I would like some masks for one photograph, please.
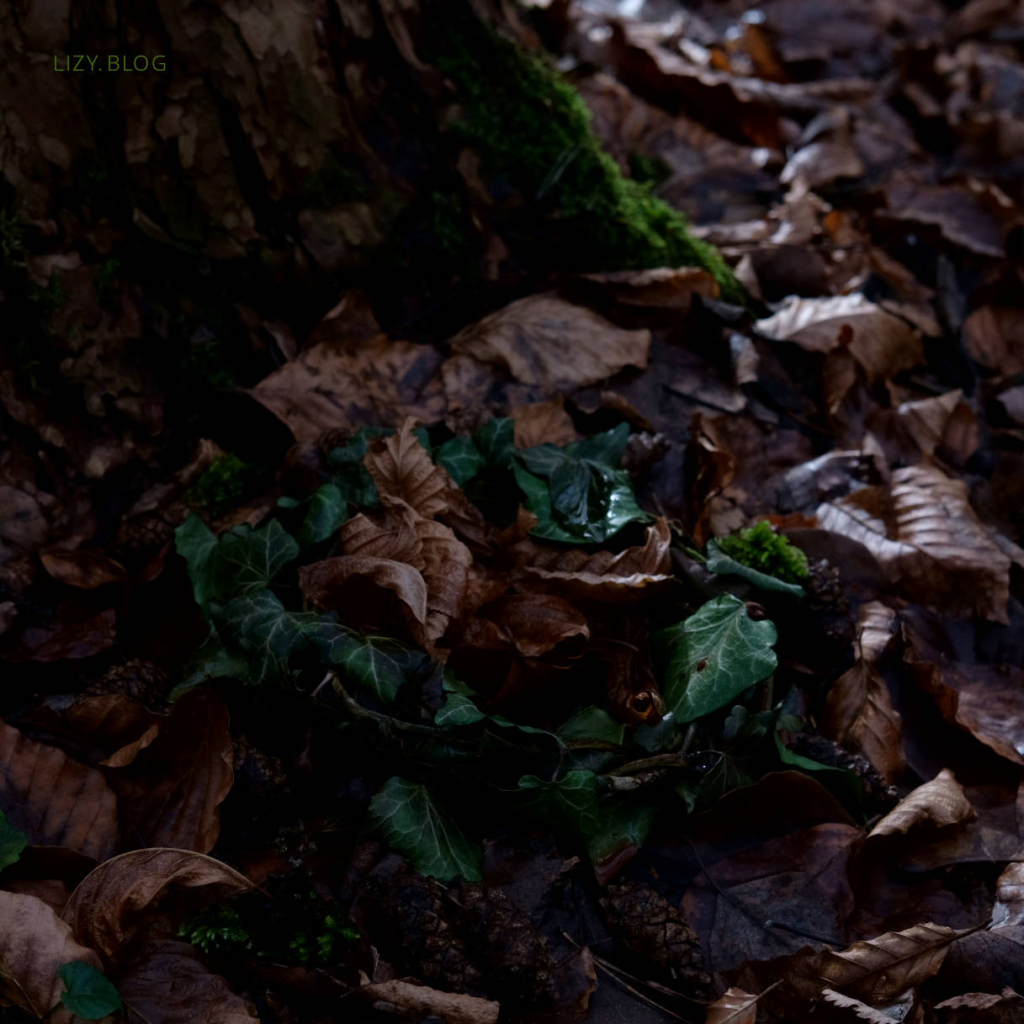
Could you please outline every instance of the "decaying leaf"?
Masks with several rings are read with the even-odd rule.
[[[833,683],[828,695],[826,729],[835,740],[863,753],[886,781],[892,782],[902,772],[904,764],[902,749],[900,716],[893,707],[886,684],[876,665],[895,638],[896,612],[879,602],[869,602],[861,608],[858,619],[855,664]]]
[[[724,994],[708,1006],[705,1024],[755,1024],[757,1009],[757,1001],[759,997],[748,993],[739,988],[730,987]]]
[[[943,769],[936,778],[920,786],[903,799],[897,807],[876,824],[868,838],[905,833],[918,826],[927,825],[937,828],[971,821],[977,817],[976,812],[965,795],[962,787],[948,769]]]
[[[381,502],[387,506],[407,505],[423,518],[432,518],[447,509],[455,485],[448,473],[433,462],[414,432],[416,424],[412,418],[406,418],[398,431],[387,438],[379,438],[370,442],[365,461],[377,487]]]
[[[437,1017],[449,1024],[497,1024],[501,1004],[490,1000],[462,993],[446,992],[398,979],[367,984],[360,989],[361,993],[373,1000],[391,1004],[412,1013]]]
[[[254,888],[243,875],[219,861],[199,853],[173,849],[145,849],[122,854],[104,862],[85,877],[74,891],[62,915],[77,937],[109,961],[114,961],[164,899],[177,890],[201,890],[206,901],[213,902]]]
[[[0,933],[0,994],[38,1018],[44,1017],[50,1009],[59,1003],[65,985],[58,975],[58,967],[70,961],[81,961],[99,968],[99,960],[92,950],[76,942],[71,929],[45,902],[31,895],[0,891],[0,919],[3,923]]]
[[[393,592],[401,601],[416,623],[426,623],[427,611],[427,587],[422,575],[410,565],[388,559],[344,555],[300,567],[300,583],[305,597],[318,606],[327,609],[338,609],[344,606],[346,584],[354,578],[365,578],[375,586]]]
[[[854,1019],[866,1021],[870,1024],[887,1024],[895,1018],[879,1010],[869,1006],[860,1000],[856,999],[830,988],[825,988],[822,992],[821,998],[827,1004],[851,1011]]]

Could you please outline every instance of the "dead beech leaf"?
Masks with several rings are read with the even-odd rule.
[[[717,282],[709,271],[694,267],[666,268],[614,271],[584,274],[580,275],[581,279],[603,286],[602,290],[614,300],[622,305],[640,307],[647,309],[668,309],[684,313],[690,308],[694,296],[698,295],[710,298],[717,298],[720,290]]]
[[[896,612],[879,602],[870,602],[861,607],[857,626],[856,663],[833,684],[828,695],[825,728],[828,735],[842,745],[861,751],[885,780],[890,783],[902,773],[905,763],[902,748],[900,715],[893,708],[887,685],[877,669],[877,662],[892,643],[896,622]]]
[[[571,603],[554,595],[532,594],[511,594],[499,598],[480,610],[480,615],[500,626],[511,639],[519,653],[525,657],[539,657],[553,649],[564,640],[574,637],[588,638],[590,634],[584,615]]]
[[[511,410],[511,414],[514,421],[514,436],[516,446],[520,448],[531,448],[544,443],[563,445],[576,441],[578,435],[572,420],[564,407],[564,401],[561,397],[547,401],[521,405]]]
[[[389,508],[401,503],[407,505],[419,515],[430,519],[449,508],[449,496],[456,486],[444,468],[435,464],[414,433],[416,422],[413,418],[406,418],[397,432],[390,437],[371,440],[364,462],[377,487],[381,503]]]
[[[501,1004],[491,1000],[463,993],[445,992],[405,980],[395,979],[388,981],[366,984],[359,991],[374,1002],[385,1002],[421,1017],[436,1017],[450,1024],[497,1024]]]
[[[996,884],[995,899],[992,915],[993,926],[1004,927],[1016,926],[1024,924],[1024,863],[1016,862],[1008,865],[999,877]]]
[[[1011,988],[1007,987],[999,994],[984,992],[974,992],[951,998],[935,1005],[935,1009],[939,1024],[1015,1024],[1024,1018],[1024,998]]]
[[[649,330],[626,330],[618,327],[585,307],[572,304],[552,293],[543,293],[518,300],[459,333],[451,341],[452,354],[469,356],[480,363],[497,365],[507,370],[516,381],[536,387],[551,396],[598,383],[614,375],[627,366],[646,367],[651,338]]]
[[[444,358],[436,348],[403,341],[393,341],[383,335],[357,346],[327,340],[313,345],[264,379],[248,392],[289,427],[297,441],[314,440],[327,430],[339,428],[354,430],[368,423],[397,426],[410,413],[428,423],[444,416],[446,403],[437,372]]]
[[[119,771],[109,772],[107,778],[118,797],[122,830],[127,843],[207,852],[214,846],[220,831],[219,807],[230,790],[233,780],[233,749],[227,707],[213,689],[203,688],[188,692],[175,703],[169,716],[160,722],[158,736]]]
[[[858,292],[849,295],[821,298],[791,298],[779,311],[755,324],[758,333],[773,340],[794,342],[807,351],[827,353],[841,346],[844,327],[849,331],[849,352],[865,371],[869,381],[888,379],[900,371],[924,363],[924,353],[919,334],[904,321],[871,302]]]
[[[897,409],[897,415],[923,454],[931,457],[940,445],[952,450],[961,462],[965,462],[977,449],[979,444],[979,430],[973,411],[962,399],[962,390],[957,389],[942,395],[918,401],[901,403]]]
[[[939,828],[955,824],[962,824],[973,820],[978,816],[950,769],[943,769],[933,780],[916,788],[874,827],[868,838],[907,833],[921,824]]]
[[[760,996],[750,994],[739,988],[731,987],[718,999],[707,1007],[705,1024],[755,1024],[757,1011],[757,1001]]]
[[[963,933],[952,929],[928,923],[916,925],[906,930],[885,933],[871,940],[857,942],[843,951],[826,951],[797,959],[787,979],[810,998],[819,997],[822,989],[831,988],[870,1004],[888,1004],[905,991],[923,983],[939,971],[952,943]]]
[[[59,966],[72,960],[83,961],[99,969],[99,959],[93,951],[76,942],[71,929],[50,906],[33,895],[0,891],[0,965],[0,995],[41,1019],[59,1002],[65,987],[57,972]]]
[[[35,845],[67,847],[100,861],[114,854],[118,841],[118,814],[116,796],[100,771],[72,760],[60,749],[30,740],[16,729],[0,721],[0,801],[13,825],[26,833]]]
[[[423,576],[411,565],[388,559],[346,555],[330,558],[299,568],[299,582],[304,597],[321,608],[331,610],[342,605],[346,586],[355,578],[364,578],[377,587],[393,592],[397,596],[416,623],[423,625],[427,618],[427,588]]]
[[[85,550],[75,551],[50,551],[40,553],[40,560],[50,576],[59,581],[77,588],[91,590],[113,582],[125,582],[128,574],[120,563],[99,551]]]
[[[243,875],[227,865],[203,854],[182,850],[158,848],[132,851],[105,861],[86,876],[74,891],[62,915],[77,937],[108,961],[116,961],[125,944],[130,942],[162,900],[178,889],[204,889],[203,895],[211,902],[250,890],[254,886]]]
[[[853,1015],[859,1020],[867,1021],[871,1024],[890,1024],[895,1018],[869,1006],[863,1002],[830,988],[826,988],[821,992],[821,997],[824,1002],[834,1006],[853,1011]]]
[[[976,517],[968,501],[965,482],[949,478],[934,466],[923,464],[894,471],[890,488],[867,487],[835,502],[820,505],[815,514],[822,528],[860,542],[872,553],[893,582],[901,582],[908,592],[923,604],[970,612],[1005,624],[1011,561]]]
[[[342,524],[339,537],[345,555],[388,559],[409,564],[421,569],[422,561],[422,543],[416,532],[416,515],[409,507],[372,511],[355,515]]]
[[[473,556],[467,547],[458,539],[450,528],[439,522],[421,518],[416,523],[416,532],[421,544],[423,565],[421,571],[427,590],[427,614],[425,636],[431,642],[443,635],[450,621],[458,616],[466,593]]]
[[[963,326],[963,335],[965,346],[972,359],[980,364],[1005,376],[1011,376],[1024,370],[1024,308],[986,305],[972,312],[965,320]]]
[[[928,645],[922,638],[904,627],[905,647],[904,660],[918,686],[935,698],[938,709],[949,723],[968,732],[1002,756],[1017,764],[1024,764],[1024,670],[1009,665],[969,664],[952,661]]]
[[[190,944],[170,940],[146,943],[134,956],[132,966],[118,979],[118,990],[129,1012],[129,1018],[142,1024],[191,1024],[200,1020],[205,1024],[259,1024],[259,1017],[250,1003],[232,991],[223,978],[210,972]]]

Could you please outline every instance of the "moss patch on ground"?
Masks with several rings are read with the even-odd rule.
[[[717,542],[719,549],[737,562],[786,582],[799,584],[810,576],[807,556],[786,538],[777,533],[768,521],[762,521],[739,533],[719,538]]]

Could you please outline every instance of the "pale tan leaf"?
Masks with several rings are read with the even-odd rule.
[[[550,292],[518,300],[459,333],[451,342],[453,355],[467,355],[480,363],[497,365],[507,370],[517,381],[540,388],[550,396],[594,384],[612,376],[627,366],[646,367],[651,337],[648,330],[623,330],[589,309],[567,302]]]
[[[1010,927],[1024,924],[1024,863],[1016,862],[1008,865],[999,877],[996,884],[995,902],[992,913],[992,927]]]
[[[511,410],[511,414],[514,421],[514,435],[516,447],[529,448],[545,443],[564,445],[575,441],[578,436],[571,417],[565,410],[562,397],[547,401],[521,405]]]
[[[415,525],[418,518],[410,508],[393,508],[356,514],[341,525],[340,540],[345,555],[388,559],[409,564],[418,569],[423,567],[422,543],[416,533]]]
[[[829,950],[796,960],[793,980],[815,997],[825,988],[832,988],[871,1004],[886,1004],[893,1001],[905,991],[923,983],[938,972],[952,944],[962,933],[950,928],[929,924],[921,924],[902,931],[889,932],[871,940],[857,942],[844,951]]]
[[[822,528],[854,539],[868,548],[894,582],[901,582],[911,595],[927,605],[968,612],[1006,623],[1010,560],[976,517],[968,501],[966,483],[947,477],[934,466],[923,464],[894,471],[890,492],[881,487],[867,487],[839,501],[820,505],[815,514]]]
[[[371,441],[364,461],[376,485],[381,502],[386,508],[402,504],[409,506],[419,515],[429,519],[449,508],[449,496],[456,486],[444,468],[435,464],[414,433],[416,422],[413,418],[406,418],[396,433],[387,438],[379,438]]]
[[[1024,998],[1011,988],[1004,988],[1000,994],[984,992],[975,992],[957,996],[936,1004],[935,1008],[938,1024],[1018,1024],[1024,1017]]]
[[[916,788],[874,827],[868,838],[906,833],[914,827],[924,824],[939,828],[974,820],[978,816],[950,769],[943,769],[933,780]]]
[[[442,523],[420,518],[415,525],[417,537],[420,541],[423,561],[422,574],[427,590],[427,604],[426,637],[432,641],[442,636],[451,620],[458,616],[465,596],[473,557],[469,550],[455,535],[453,531]]]
[[[931,457],[940,445],[950,448],[961,460],[966,461],[977,449],[979,442],[978,426],[972,410],[962,399],[962,391],[958,389],[942,395],[913,402],[902,402],[897,409],[897,415],[923,454]]]
[[[902,370],[911,368],[924,362],[924,352],[919,335],[903,320],[887,312],[858,293],[848,295],[820,298],[791,298],[778,312],[756,323],[757,332],[776,341],[793,341],[808,351],[829,353],[848,340],[849,351],[865,371],[869,381],[887,379]]]
[[[388,981],[372,983],[363,986],[359,991],[376,1002],[389,1003],[415,1015],[415,1019],[426,1017],[437,1017],[449,1024],[497,1024],[501,1004],[491,1000],[462,993],[444,992],[408,981],[395,979]]]
[[[84,961],[99,969],[99,960],[94,952],[76,942],[71,929],[46,903],[32,895],[0,891],[0,994],[40,1019],[59,1002],[65,986],[57,974],[58,966],[73,960]]]
[[[976,362],[1005,376],[1012,376],[1024,369],[1024,310],[1018,307],[985,305],[969,315],[963,325],[964,342],[968,352]]]
[[[34,845],[65,846],[99,861],[111,856],[118,843],[118,814],[116,796],[99,770],[77,763],[57,748],[29,740],[16,729],[0,721],[0,801],[12,824],[27,834]]]
[[[62,915],[77,937],[107,960],[113,961],[154,912],[162,900],[181,889],[204,890],[203,895],[210,903],[250,890],[254,887],[243,875],[227,865],[203,854],[178,849],[143,849],[129,852],[105,861],[86,876],[74,891]]]
[[[259,1017],[251,1004],[233,992],[223,978],[210,972],[188,943],[165,940],[149,943],[135,954],[131,968],[118,980],[118,989],[129,1015],[129,1020],[137,1024],[192,1024],[201,1020],[205,1024],[259,1024]]]
[[[327,609],[338,608],[342,603],[346,586],[353,579],[359,577],[369,580],[376,586],[395,593],[417,623],[425,624],[427,616],[427,587],[422,575],[411,565],[388,559],[344,555],[299,567],[299,583],[305,598],[320,607]]]
[[[539,657],[553,649],[564,640],[576,637],[587,639],[590,635],[585,616],[574,605],[562,598],[548,594],[510,594],[499,598],[482,609],[480,615],[502,627],[523,657]]]
[[[894,1018],[858,1000],[829,988],[822,990],[822,1000],[831,1005],[852,1011],[851,1017],[870,1022],[870,1024],[892,1024]]]
[[[893,708],[888,688],[877,668],[878,660],[892,643],[896,621],[896,612],[879,602],[868,602],[861,608],[858,621],[855,664],[833,683],[828,695],[825,727],[827,734],[842,745],[862,752],[885,780],[891,782],[901,774],[905,765],[902,748],[900,715]]]
[[[755,1024],[756,1018],[758,995],[752,995],[739,988],[731,987],[718,999],[707,1007],[705,1024]]]
[[[623,305],[641,307],[647,309],[667,309],[683,313],[690,309],[694,295],[717,299],[719,292],[719,287],[712,274],[704,269],[691,267],[671,268],[665,267],[640,270],[627,270],[592,273],[579,275],[582,279],[600,285],[612,299]]]

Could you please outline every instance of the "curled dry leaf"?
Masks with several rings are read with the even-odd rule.
[[[422,561],[422,543],[416,532],[416,517],[410,508],[393,508],[384,510],[357,514],[341,525],[340,540],[345,555],[387,559],[410,564],[419,568]]]
[[[355,578],[364,578],[377,587],[393,592],[397,596],[416,623],[425,624],[427,616],[427,588],[423,576],[413,566],[389,559],[367,557],[360,555],[346,555],[327,559],[299,568],[299,581],[304,597],[318,606],[327,609],[338,609],[344,607],[345,590],[348,583]]]
[[[432,518],[447,509],[456,486],[444,468],[434,463],[414,432],[416,421],[407,417],[397,432],[388,438],[378,438],[371,441],[364,461],[376,485],[382,504],[390,508],[400,504],[407,505],[422,517]]]
[[[713,1003],[708,1006],[705,1024],[755,1024],[756,1019],[758,995],[753,995],[735,987],[731,987]]]
[[[1024,998],[1011,988],[1004,988],[1000,994],[984,992],[974,992],[955,997],[936,1004],[935,1009],[939,1024],[1015,1024],[1024,1018]]]
[[[252,883],[231,867],[203,854],[175,849],[145,849],[122,854],[104,862],[87,875],[74,891],[62,915],[77,937],[109,961],[115,961],[126,944],[130,942],[164,898],[176,890],[203,890],[203,895],[210,903],[253,889]]]
[[[865,371],[869,381],[888,379],[898,372],[924,362],[924,353],[919,334],[907,323],[866,299],[861,293],[822,298],[792,298],[776,314],[756,322],[757,333],[774,340],[795,342],[807,351],[829,353],[846,343],[850,353]]]
[[[983,306],[969,315],[963,324],[963,337],[968,353],[978,363],[1005,376],[1011,376],[1024,370],[1024,309],[1010,306]]]
[[[962,824],[973,820],[978,816],[950,769],[943,769],[933,780],[916,788],[874,827],[868,838],[908,833],[913,828],[924,825],[940,828],[950,825]]]
[[[588,638],[590,634],[585,616],[567,600],[553,595],[535,594],[512,594],[501,597],[479,611],[480,615],[500,626],[511,639],[519,653],[525,657],[539,657],[553,649],[564,640],[574,637]]]
[[[603,286],[602,290],[615,301],[623,305],[653,309],[668,309],[682,313],[690,309],[694,295],[717,299],[720,289],[710,271],[694,267],[666,268],[614,271],[579,275],[583,280]]]
[[[40,554],[40,560],[48,573],[55,579],[68,585],[81,589],[92,590],[109,583],[126,581],[127,573],[121,564],[101,552],[89,550],[77,550],[75,551],[49,551]]]
[[[544,443],[550,443],[561,446],[576,441],[578,435],[572,420],[564,407],[564,401],[561,397],[547,401],[532,403],[515,407],[511,412],[514,423],[514,436],[516,446],[520,448],[531,448]]]
[[[910,594],[923,603],[976,614],[1005,624],[1011,561],[974,514],[968,501],[966,483],[949,478],[932,465],[919,465],[894,471],[890,489],[869,486],[836,502],[821,504],[815,514],[822,528],[860,542],[873,554],[893,582],[901,582]]]
[[[825,727],[828,735],[842,745],[861,751],[885,780],[890,783],[901,774],[905,764],[902,749],[900,716],[893,707],[887,686],[876,664],[892,643],[896,622],[896,612],[879,602],[869,602],[861,608],[858,621],[855,664],[832,685],[828,695]]]
[[[890,1024],[895,1018],[858,1000],[830,988],[825,988],[821,994],[822,1000],[829,1005],[852,1011],[852,1015],[858,1020],[866,1021],[870,1024]]]
[[[444,992],[408,981],[396,979],[388,981],[366,984],[359,991],[375,1002],[385,1002],[421,1017],[436,1017],[450,1024],[497,1024],[501,1004],[491,1000],[462,993]]]
[[[146,944],[133,959],[133,966],[118,980],[118,988],[131,1020],[143,1024],[189,1024],[201,1020],[205,1024],[259,1024],[259,1017],[251,1004],[233,992],[223,978],[210,972],[188,943],[165,940]]]
[[[0,722],[0,798],[12,824],[27,834],[35,845],[64,846],[100,861],[114,854],[118,839],[118,813],[116,796],[99,770],[78,763],[57,748],[29,740],[19,730]]]
[[[973,411],[962,399],[962,391],[958,389],[942,395],[918,401],[902,403],[897,409],[897,415],[923,454],[931,457],[940,445],[953,453],[960,462],[964,462],[977,450],[979,442],[978,426]]]
[[[930,923],[917,925],[903,931],[889,932],[868,941],[857,942],[845,950],[837,952],[832,950],[794,959],[791,970],[787,975],[787,982],[808,998],[818,998],[824,988],[831,988],[870,1004],[888,1004],[904,992],[923,983],[939,971],[952,943],[963,933]]]
[[[651,338],[649,330],[624,330],[586,308],[569,302],[552,293],[543,293],[519,300],[465,329],[451,340],[452,355],[466,355],[481,363],[502,366],[515,380],[539,389],[546,395],[551,396],[594,384],[614,375],[627,366],[646,367]]]
[[[403,341],[392,341],[383,335],[359,345],[325,341],[313,345],[261,381],[249,393],[287,425],[298,441],[314,440],[328,430],[339,428],[354,430],[368,423],[395,425],[411,413],[428,423],[442,418],[447,407],[437,371],[444,359],[436,348]]]
[[[180,848],[207,852],[214,846],[220,831],[219,808],[233,784],[233,751],[227,707],[216,693],[206,687],[189,692],[174,704],[171,714],[159,725],[159,735],[121,771],[111,772],[107,778],[118,797],[122,829],[127,844]]]
[[[99,960],[94,952],[76,942],[71,929],[46,903],[32,895],[0,891],[0,965],[0,995],[41,1019],[59,1002],[64,985],[57,972],[59,966],[70,961],[84,961],[98,968]]]
[[[1024,924],[1024,863],[1016,862],[1008,865],[996,882],[995,903],[992,914],[993,925],[1001,927],[1015,926]]]

